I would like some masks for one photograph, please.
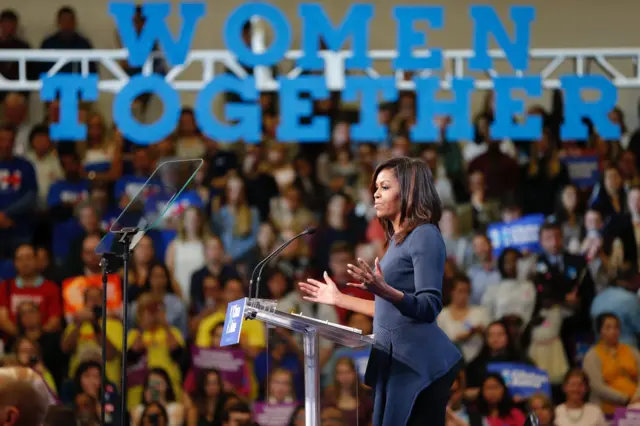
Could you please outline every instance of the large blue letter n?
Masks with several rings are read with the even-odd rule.
[[[199,19],[206,14],[206,6],[205,2],[180,3],[180,13],[183,20],[178,39],[175,41],[167,26],[166,19],[170,12],[171,4],[167,2],[157,3],[146,3],[142,5],[142,14],[146,19],[142,31],[138,34],[133,23],[136,7],[136,3],[121,3],[111,2],[109,6],[109,12],[114,18],[123,46],[129,50],[128,63],[133,67],[141,67],[151,53],[157,40],[164,51],[168,63],[172,66],[184,64],[188,55]]]

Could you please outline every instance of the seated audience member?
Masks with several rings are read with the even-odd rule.
[[[40,376],[31,369],[22,367],[1,367],[0,372],[0,423],[4,426],[42,426],[51,402],[49,393],[44,382]]]
[[[221,302],[215,312],[202,320],[198,329],[196,336],[195,343],[198,347],[205,348],[212,347],[212,330],[219,324],[223,324],[226,313],[228,303],[245,297],[245,286],[239,279],[231,279],[224,283]],[[264,324],[258,321],[247,321],[243,323],[240,341],[240,345],[250,359],[254,359],[266,346],[266,336]]]
[[[185,408],[183,404],[178,401],[169,376],[166,371],[160,368],[154,368],[149,371],[143,388],[141,402],[131,410],[131,425],[137,425],[144,416],[145,409],[152,403],[160,404],[166,411],[169,420],[167,426],[181,426],[185,419]]]
[[[490,239],[486,234],[477,234],[472,237],[473,258],[473,262],[466,271],[471,281],[471,288],[470,303],[473,305],[481,305],[485,293],[490,287],[499,285],[502,279],[501,275],[497,268]]]
[[[59,158],[50,138],[48,126],[42,125],[38,125],[31,130],[29,137],[30,148],[25,154],[25,158],[29,160],[34,167],[36,172],[38,187],[38,205],[39,209],[46,209],[47,203],[47,197],[50,186],[56,181],[64,178],[64,173],[60,164]]]
[[[193,273],[190,283],[190,290],[191,310],[194,314],[198,314],[204,309],[210,307],[206,302],[211,300],[205,297],[204,280],[210,276],[216,279],[219,283],[223,283],[232,278],[239,278],[238,273],[232,263],[228,263],[223,244],[219,237],[211,236],[205,239],[205,265],[200,269]]]
[[[84,307],[74,315],[73,319],[67,326],[62,336],[61,348],[63,353],[70,355],[69,368],[69,376],[74,376],[84,354],[88,352],[99,352],[101,347],[102,322],[101,317],[102,299],[103,293],[101,288],[95,287],[88,287],[84,294]],[[106,374],[109,381],[118,384],[120,380],[120,358],[122,350],[123,327],[120,321],[108,316],[106,334],[107,350]]]
[[[128,332],[128,358],[131,365],[146,364],[147,369],[159,368],[164,370],[170,378],[170,384],[176,395],[181,388],[182,374],[178,363],[182,358],[185,343],[180,331],[174,327],[170,326],[166,319],[163,301],[156,296],[147,293],[140,296],[138,300],[137,316],[136,321],[139,327]],[[142,387],[135,383],[131,383],[131,387],[128,390],[128,408],[132,409],[141,399]]]
[[[446,247],[447,257],[453,259],[458,267],[463,270],[470,266],[472,259],[472,252],[471,241],[467,237],[460,234],[459,229],[457,212],[451,207],[444,207],[439,224]]]
[[[156,402],[151,402],[145,406],[138,423],[132,423],[132,426],[169,426],[171,425],[169,417],[167,411],[164,406],[160,403]]]
[[[22,245],[16,249],[14,261],[17,274],[16,278],[7,280],[0,284],[0,331],[10,336],[16,336],[18,332],[16,317],[18,306],[25,301],[30,301],[36,304],[40,312],[43,330],[48,332],[59,331],[61,327],[62,308],[59,287],[54,283],[43,278],[38,272],[36,266],[36,255],[34,247],[30,245]]]
[[[490,363],[497,363],[502,362],[532,364],[530,360],[525,357],[516,350],[514,342],[512,342],[509,334],[507,325],[500,321],[490,323],[486,329],[484,335],[484,345],[478,356],[467,366],[467,388],[465,394],[466,398],[474,401],[480,392],[481,384],[487,373],[487,368]]]
[[[275,368],[282,368],[292,372],[294,379],[294,388],[300,401],[304,396],[304,381],[302,360],[303,356],[302,350],[298,345],[296,340],[291,331],[283,328],[277,327],[273,331],[269,340],[269,344],[267,349],[259,354],[255,361],[255,376],[259,384],[264,384],[271,370]],[[261,387],[261,396],[264,396],[265,387]]]
[[[61,276],[59,280],[64,285],[64,281],[69,278],[81,276],[91,277],[92,276],[98,276],[102,274],[102,269],[100,265],[101,257],[96,251],[100,244],[102,238],[100,234],[89,234],[83,239],[82,246],[81,262],[75,262],[67,267],[61,269]]]
[[[449,400],[447,405],[446,422],[446,426],[469,426],[469,415],[465,406],[464,405],[464,396],[466,381],[464,370],[460,370],[451,387]]]
[[[324,406],[321,411],[321,417],[320,421],[322,426],[347,426],[344,416],[341,410],[336,407],[328,406]]]
[[[524,424],[525,420],[525,416],[520,410],[516,408],[514,402],[510,396],[504,380],[501,375],[492,373],[487,375],[481,383],[477,402],[477,411],[470,415],[470,426],[520,426]]]
[[[555,417],[553,404],[549,396],[543,393],[537,393],[529,398],[527,406],[529,411],[535,414],[538,420],[540,426],[557,426],[557,423],[554,418]]]
[[[482,349],[483,343],[483,335],[485,328],[489,322],[489,318],[486,309],[482,306],[469,306],[469,299],[471,292],[471,284],[468,277],[461,275],[457,275],[453,280],[451,291],[451,303],[443,309],[436,319],[439,326],[455,344],[456,343],[462,352],[465,360],[468,363],[475,359]]]
[[[17,360],[20,366],[30,368],[42,376],[51,393],[57,394],[57,388],[53,377],[48,369],[44,365],[42,361],[42,354],[41,349],[37,343],[25,338],[19,338],[16,342],[13,349]]]
[[[373,402],[372,397],[368,389],[362,384],[354,361],[350,358],[345,357],[338,360],[335,366],[333,384],[324,390],[323,395],[323,405],[330,405],[340,409],[347,423],[352,424],[369,424],[372,418],[373,408]]]
[[[614,285],[607,288],[600,293],[595,297],[591,306],[591,317],[594,320],[604,313],[611,312],[615,312],[620,322],[620,341],[632,347],[638,347],[639,343],[638,336],[640,336],[640,300],[636,294],[640,288],[640,276],[636,267],[630,267],[620,271]]]
[[[254,425],[251,411],[248,405],[241,402],[237,402],[224,410],[222,417],[222,426],[252,426]]]
[[[353,359],[358,367],[360,376],[364,378],[364,370],[368,361],[370,351],[370,347],[360,348],[350,348],[346,347],[338,347],[333,353],[323,369],[321,378],[323,387],[333,384],[335,366],[338,359],[345,357]],[[363,335],[370,335],[373,331],[373,319],[361,313],[351,312],[347,318],[347,326],[361,330]],[[298,350],[302,350],[298,345]]]
[[[161,263],[156,263],[150,267],[148,278],[142,291],[149,292],[154,295],[163,300],[166,311],[167,320],[171,326],[179,329],[185,338],[188,336],[187,323],[187,315],[185,305],[182,299],[174,294],[171,284],[172,280],[170,273],[166,266]],[[137,326],[134,320],[136,317],[137,304],[135,301],[130,309],[129,323],[134,326]]]
[[[14,156],[13,151],[16,133],[11,125],[0,125],[0,171],[5,177],[7,184],[0,187],[0,242],[0,258],[11,258],[18,246],[31,243],[33,236],[33,220],[37,205],[37,194],[38,190],[35,170],[28,160],[21,157]]]
[[[459,220],[461,235],[467,235],[473,232],[484,232],[489,224],[500,220],[499,203],[493,200],[490,200],[486,192],[486,184],[485,175],[480,171],[475,171],[468,177],[469,187],[469,202],[458,206],[457,213]]]
[[[217,426],[221,424],[224,404],[227,394],[224,390],[223,383],[220,373],[216,370],[206,370],[198,373],[196,386],[194,391],[190,393],[190,400],[186,408],[186,426]]]
[[[531,281],[518,279],[517,274],[517,265],[519,260],[522,256],[519,250],[511,248],[506,248],[501,254],[498,260],[498,269],[502,278],[498,285],[488,287],[483,296],[482,304],[488,311],[492,320],[497,320],[508,315],[517,315],[523,320],[523,328],[527,326],[531,320],[534,311],[536,300],[536,289],[534,285]]]
[[[292,403],[296,402],[296,398],[292,372],[283,368],[275,368],[270,374],[268,378],[267,389],[264,401],[270,404],[275,404]]]
[[[634,403],[640,402],[640,386],[638,386],[638,379],[640,372],[640,354],[636,348],[620,343],[620,323],[618,317],[611,313],[604,313],[597,318],[597,327],[599,331],[599,340],[585,355],[583,367],[589,379],[592,402],[599,404],[605,415],[613,415],[616,408],[627,406]]]
[[[599,406],[595,404],[587,402],[586,400],[590,390],[588,377],[583,370],[577,368],[569,371],[565,377],[563,388],[566,399],[564,403],[556,407],[555,412],[555,426],[569,426],[579,424],[582,426],[607,426],[608,424]]]

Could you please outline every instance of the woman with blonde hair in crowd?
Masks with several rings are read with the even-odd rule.
[[[255,207],[249,205],[247,200],[245,182],[240,176],[231,176],[227,182],[224,205],[212,216],[213,231],[220,236],[226,252],[233,262],[244,264],[248,258],[257,244],[257,238],[260,225],[259,213]]]
[[[549,396],[543,393],[536,393],[530,397],[527,406],[529,412],[533,412],[538,418],[539,426],[558,426],[554,419],[554,411],[553,404]]]
[[[113,181],[118,179],[122,176],[123,168],[123,139],[120,133],[116,129],[109,135],[109,129],[103,116],[97,112],[89,112],[87,119],[87,132],[86,145],[79,145],[80,154],[83,160],[83,164],[90,180]]]
[[[179,220],[176,238],[171,242],[167,248],[166,257],[166,263],[168,268],[176,282],[178,287],[176,293],[189,302],[191,278],[193,274],[205,265],[205,240],[210,234],[203,212],[196,207],[191,206],[182,213]]]

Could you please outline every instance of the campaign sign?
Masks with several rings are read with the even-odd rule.
[[[611,423],[610,422],[611,426],[635,426],[640,425],[640,409],[617,408],[615,411],[614,417]]]
[[[254,420],[261,426],[287,426],[291,417],[297,406],[295,403],[270,404],[263,402],[256,402],[253,406]]]
[[[245,368],[246,364],[244,352],[240,349],[224,348],[226,349],[216,348],[199,348],[194,345],[191,349],[193,366],[197,369],[201,370],[214,369],[220,372],[223,381],[227,382],[235,388],[242,388],[245,384]]]
[[[517,220],[507,223],[496,223],[489,225],[487,232],[492,244],[494,255],[499,256],[503,249],[510,247],[515,248],[521,251],[535,252],[539,252],[541,249],[539,242],[539,230],[545,220],[544,214],[533,214],[524,216]]]
[[[488,372],[500,374],[503,378],[512,397],[518,396],[524,398],[528,398],[533,395],[541,392],[551,396],[551,387],[548,374],[544,371],[529,365],[514,363],[490,363],[487,367]]]
[[[598,182],[599,174],[599,161],[597,155],[572,155],[564,157],[563,161],[567,169],[571,182],[577,186],[583,188],[592,187]]]
[[[280,104],[277,137],[280,141],[315,142],[330,139],[330,119],[312,114],[314,101],[328,98],[332,92],[340,90],[342,101],[360,103],[359,121],[350,127],[350,140],[384,142],[389,131],[377,119],[379,101],[395,102],[399,95],[396,77],[392,74],[375,77],[356,74],[373,70],[374,60],[370,46],[370,33],[381,29],[373,28],[375,5],[365,3],[351,4],[344,16],[332,19],[320,3],[298,3],[295,15],[299,21],[292,26],[287,15],[277,7],[266,2],[244,2],[231,12],[222,29],[225,47],[238,64],[250,69],[275,66],[285,59],[295,41],[300,40],[301,48],[294,65],[302,72],[268,81],[276,83]],[[522,91],[527,98],[540,99],[543,95],[544,77],[529,72],[532,25],[536,19],[536,9],[531,6],[510,6],[507,19],[502,19],[492,5],[471,5],[468,10],[469,46],[472,52],[466,63],[470,71],[492,73],[495,58],[490,54],[491,41],[495,41],[513,71],[511,75],[500,74],[492,77],[495,97],[495,116],[490,129],[494,139],[537,140],[542,136],[542,117],[526,114],[526,99],[513,94]],[[203,1],[183,2],[153,1],[140,5],[145,27],[141,32],[134,25],[137,2],[113,1],[108,7],[131,67],[143,67],[157,47],[174,72],[191,63],[190,53],[198,28],[212,3]],[[229,72],[202,82],[193,105],[197,127],[208,137],[226,142],[243,141],[256,144],[262,140],[262,112],[260,102],[260,85],[255,72],[241,77]],[[144,145],[157,143],[173,133],[180,119],[181,100],[172,80],[163,75],[142,73],[132,76],[116,91],[113,103],[113,121],[125,139]],[[434,118],[447,115],[453,119],[446,129],[446,141],[472,140],[474,131],[471,114],[471,100],[476,84],[473,76],[447,76],[452,99],[439,99],[442,82],[439,76],[417,75],[414,79],[416,99],[416,121],[410,130],[412,140],[418,142],[437,142],[441,135]],[[446,11],[441,5],[400,5],[378,12],[393,17],[393,27],[381,30],[395,35],[396,44],[391,71],[437,71],[445,69],[446,55],[442,48],[429,43],[431,31],[445,31]],[[618,140],[622,129],[607,117],[618,102],[616,85],[605,75],[568,75],[558,77],[562,91],[565,115],[560,131],[561,140],[586,139],[589,131],[582,119],[589,118],[604,140]],[[44,102],[59,100],[60,120],[50,126],[52,140],[86,140],[87,126],[78,120],[80,101],[95,102],[99,95],[99,75],[62,74],[43,75],[40,96]],[[163,104],[163,114],[154,123],[140,123],[132,113],[131,104],[142,94],[151,94]],[[243,38],[245,26],[255,18],[265,22],[273,31],[273,40],[263,51],[254,51]],[[347,41],[351,47],[344,61],[337,55],[327,64],[338,64],[319,76],[304,72],[324,71],[325,61],[321,56],[319,39],[324,42],[329,53],[343,51]],[[214,98],[226,93],[235,93],[240,101],[226,103],[222,121],[211,112]],[[181,20],[180,30],[174,35],[170,28],[172,7]],[[587,101],[582,97],[586,90],[599,92],[596,101]],[[293,36],[292,27],[300,28],[300,35]],[[525,120],[515,121],[513,116],[524,116]],[[429,55],[417,53],[422,49]]]
[[[237,344],[239,343],[244,316],[244,312],[247,299],[243,298],[228,304],[226,315],[225,317],[223,333],[221,340],[221,347]]]

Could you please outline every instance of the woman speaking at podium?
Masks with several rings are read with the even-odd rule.
[[[324,282],[311,279],[299,284],[307,300],[331,305],[372,316],[374,320],[375,345],[372,349],[364,380],[374,391],[374,426],[424,425],[445,426],[449,393],[462,359],[461,353],[436,324],[436,318],[442,308],[442,283],[446,254],[444,241],[437,226],[442,208],[429,167],[423,161],[406,157],[395,157],[379,165],[373,175],[371,190],[377,215],[387,235],[387,249],[382,261],[377,259],[372,267],[359,258],[356,265],[348,265],[349,272],[354,279],[349,285],[370,291],[376,296],[374,301],[361,299],[341,293],[325,271]]]

